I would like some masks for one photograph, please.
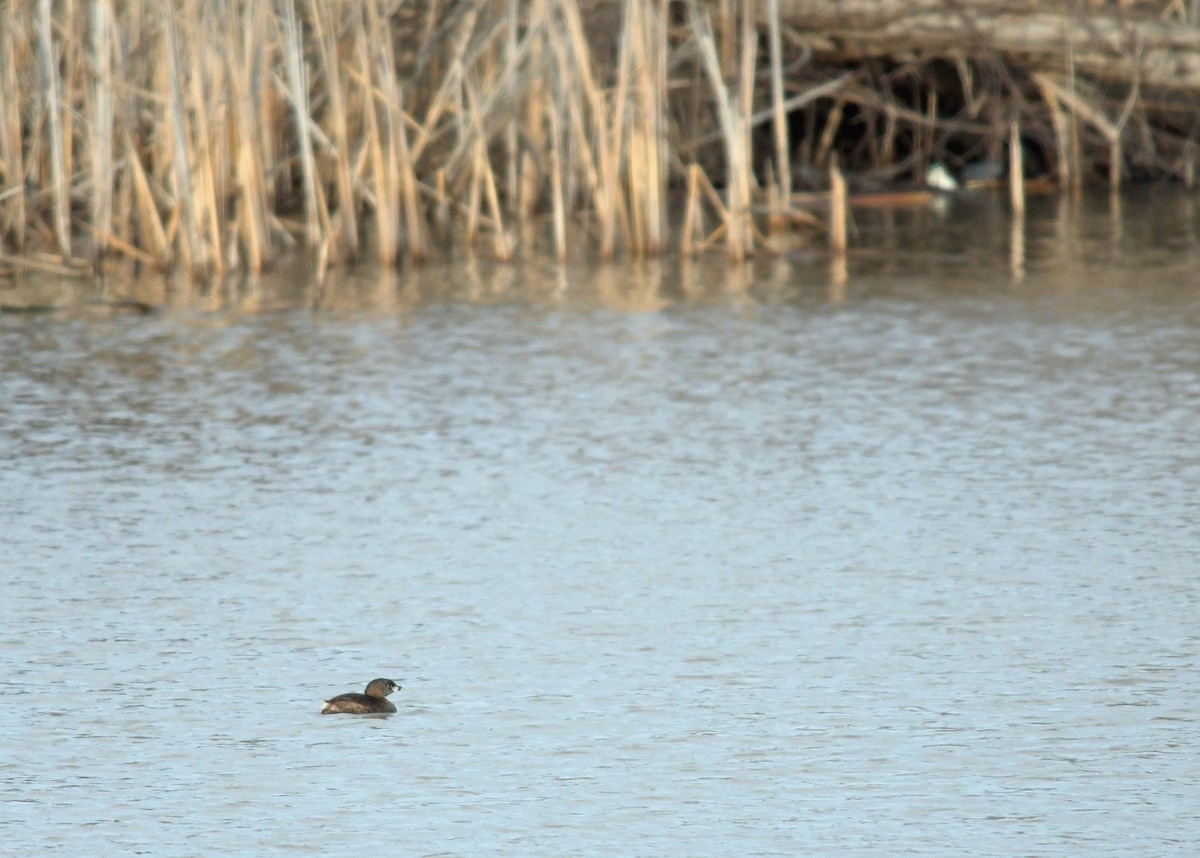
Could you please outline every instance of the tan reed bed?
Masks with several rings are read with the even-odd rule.
[[[598,257],[657,254],[670,249],[671,187],[681,185],[690,167],[680,156],[680,133],[714,130],[715,120],[677,120],[669,69],[703,68],[720,114],[724,198],[712,207],[731,256],[739,259],[755,248],[750,210],[755,184],[750,135],[757,43],[756,4],[724,2],[714,11],[735,29],[713,33],[709,9],[690,2],[686,15],[667,0],[482,0],[472,3],[310,0],[38,0],[0,6],[0,80],[7,95],[0,107],[0,251],[10,263],[25,249],[51,250],[68,264],[126,257],[143,264],[207,274],[261,270],[294,245],[307,246],[322,272],[327,265],[359,259],[367,246],[382,265],[426,258],[456,218],[468,245],[485,240],[496,258],[511,259],[522,242],[541,247],[564,259],[581,237]],[[776,131],[783,134],[778,19],[775,15]],[[787,183],[786,137],[778,137],[778,157]],[[731,70],[738,80],[736,92],[723,84]]]
[[[1172,104],[1158,113],[1137,85],[1114,103],[1097,82],[1038,70],[1002,70],[995,52],[856,64],[792,22],[825,9],[804,0],[33,0],[0,4],[0,274],[53,254],[62,270],[94,270],[114,259],[205,275],[262,270],[296,246],[308,249],[317,269],[361,259],[391,265],[444,253],[450,236],[507,260],[519,252],[639,256],[673,250],[672,230],[686,254],[722,247],[736,261],[772,246],[762,229],[826,233],[829,225],[797,211],[795,190],[812,179],[827,189],[830,175],[844,198],[839,170],[887,180],[920,177],[928,160],[1001,153],[1005,146],[1042,146],[1052,174],[1065,183],[1106,158],[1114,187],[1141,156],[1169,175],[1194,176],[1194,117]],[[845,210],[833,207],[831,242],[840,253],[846,240]]]

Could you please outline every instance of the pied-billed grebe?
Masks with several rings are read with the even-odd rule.
[[[392,680],[384,678],[373,679],[366,687],[365,693],[345,693],[326,700],[320,714],[385,714],[397,712],[395,705],[385,698],[402,687]]]

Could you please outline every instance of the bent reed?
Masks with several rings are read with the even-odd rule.
[[[1193,178],[1195,121],[1172,106],[1159,112],[1138,88],[1119,97],[1082,78],[1013,67],[984,44],[952,55],[864,56],[864,50],[788,26],[806,4],[783,0],[31,0],[0,6],[0,273],[54,257],[65,269],[94,270],[109,258],[204,276],[263,269],[291,248],[307,247],[317,269],[365,258],[386,265],[425,259],[455,238],[509,260],[521,247],[563,258],[579,235],[597,257],[656,255],[677,246],[690,254],[720,245],[735,260],[769,245],[768,230],[826,234],[830,224],[798,208],[797,188],[840,186],[839,164],[856,177],[919,180],[929,162],[1001,159],[1010,139],[1041,153],[1043,175],[1074,178],[1107,162],[1109,177],[1150,150],[1159,174]],[[845,212],[833,212],[832,247],[845,247]]]

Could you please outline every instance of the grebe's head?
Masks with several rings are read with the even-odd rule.
[[[366,686],[365,693],[368,696],[382,699],[401,688],[401,686],[392,680],[384,678],[378,678],[373,680]]]

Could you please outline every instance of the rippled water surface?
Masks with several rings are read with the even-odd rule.
[[[844,281],[818,254],[798,253],[734,273],[719,263],[592,268],[462,266],[348,280],[321,291],[170,301],[149,317],[82,311],[0,316],[0,692],[0,852],[182,855],[348,854],[354,846],[401,855],[1192,854],[1200,838],[1200,674],[1199,313],[1195,219],[1185,200],[1083,214],[1036,203],[1018,245],[995,205],[960,203],[958,211],[863,215]],[[318,716],[321,700],[378,676],[400,679],[399,714],[386,719]]]

